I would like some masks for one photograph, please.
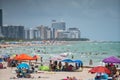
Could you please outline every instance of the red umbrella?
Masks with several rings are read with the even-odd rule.
[[[103,66],[98,66],[96,67],[95,67],[90,70],[89,71],[89,72],[94,73],[105,73],[110,74],[111,73],[109,69]]]

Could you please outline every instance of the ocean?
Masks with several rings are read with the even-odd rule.
[[[102,60],[105,58],[112,56],[120,57],[120,42],[94,42],[96,41],[92,42],[88,41],[89,42],[79,41],[71,41],[66,44],[58,45],[51,45],[35,46],[26,46],[10,47],[0,49],[0,53],[3,54],[11,54],[9,55],[24,53],[30,54],[32,56],[36,54],[43,58],[44,63],[46,63],[51,58],[57,56],[61,54],[67,54],[67,57],[66,58],[74,59],[78,59],[82,61],[83,61],[84,66],[85,65],[89,65],[89,61],[92,60],[93,62],[93,66],[98,65],[103,65]]]

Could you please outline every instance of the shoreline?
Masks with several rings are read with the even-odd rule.
[[[68,44],[68,45],[72,43],[73,44],[77,42],[89,42],[87,43],[92,42],[96,42],[100,43],[109,42],[117,43],[118,42],[119,44],[120,41],[29,41],[25,42],[15,42],[11,43],[11,42],[0,43],[0,48],[14,47],[25,46],[42,46],[55,45],[64,45]]]
[[[10,43],[8,42],[0,44],[0,48],[14,47],[23,46],[42,46],[55,45],[63,45],[71,43],[67,41],[56,41],[52,42],[48,41],[45,42],[41,41],[37,41],[35,42],[22,42],[18,43],[20,42],[16,43],[18,42],[12,43]]]

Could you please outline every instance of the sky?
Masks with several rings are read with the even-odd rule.
[[[37,27],[38,26],[43,25],[51,27],[52,20],[56,20],[58,22],[63,21],[66,23],[66,27],[68,28],[73,27],[79,28],[81,32],[81,37],[85,38],[89,38],[90,40],[105,41],[120,41],[120,0],[0,0],[0,9],[4,10],[3,11],[3,25],[21,25],[25,26],[25,28]]]

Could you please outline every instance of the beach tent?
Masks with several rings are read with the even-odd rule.
[[[19,69],[26,68],[24,69],[29,69],[31,67],[26,63],[22,63],[24,62],[20,63],[17,67]]]
[[[72,63],[74,61],[70,59],[63,59],[65,60],[61,60],[61,62],[65,62]]]
[[[109,57],[102,60],[104,61],[101,62],[108,63],[120,63],[120,59],[116,57],[112,56]]]
[[[73,60],[73,62],[78,64],[78,66],[82,66],[83,64],[84,63],[80,60]]]
[[[23,53],[23,54],[18,55],[14,57],[14,60],[36,60],[36,59],[28,55]]]
[[[73,60],[73,62],[78,63],[79,63],[83,64],[84,63],[80,60]]]
[[[95,67],[90,70],[89,71],[89,72],[94,73],[105,73],[110,74],[111,73],[109,69],[103,66],[97,66]]]
[[[39,66],[39,70],[44,71],[49,71],[49,69],[50,71],[49,66]]]
[[[75,60],[67,59],[63,59],[65,60],[61,60],[61,62],[65,62],[72,63],[78,63],[82,65],[83,65],[83,62],[80,60]]]
[[[84,63],[80,60],[75,60],[67,59],[63,59],[65,60],[61,60],[61,62],[71,63],[75,63],[76,70],[74,71],[82,71],[82,68],[81,68],[83,64]]]

